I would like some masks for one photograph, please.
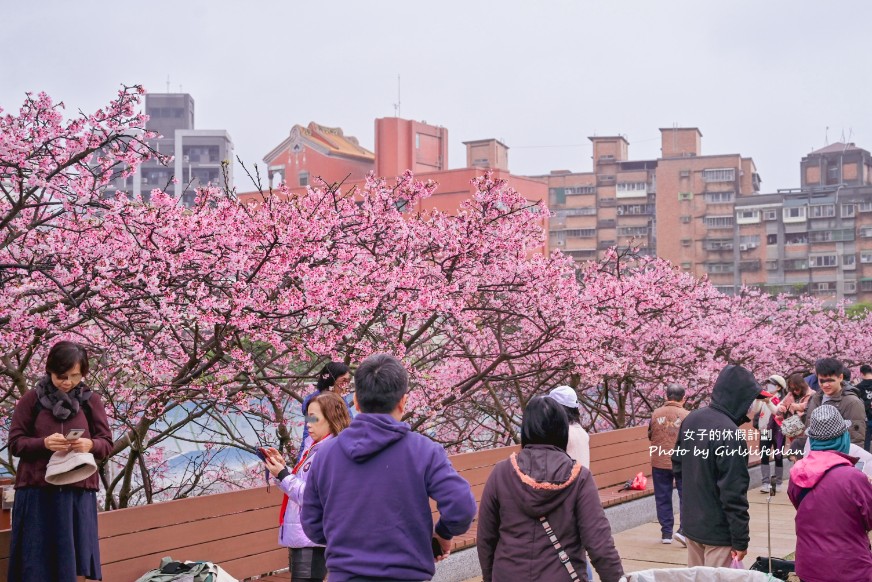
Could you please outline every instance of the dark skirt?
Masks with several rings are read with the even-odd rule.
[[[78,575],[93,580],[102,580],[98,540],[96,492],[73,487],[48,486],[44,487],[23,488],[16,490],[12,516],[12,531],[8,575],[8,582],[75,582]]]
[[[325,551],[325,547],[308,547],[306,548],[289,548],[289,555],[291,578],[292,582],[303,581],[323,581],[327,574]]]

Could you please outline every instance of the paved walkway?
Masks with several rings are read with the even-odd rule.
[[[621,555],[625,573],[654,568],[673,568],[686,566],[687,550],[679,544],[664,545],[660,541],[659,523],[653,522],[615,534],[616,547]],[[772,556],[784,557],[795,551],[795,534],[794,523],[795,511],[786,494],[787,482],[785,481],[782,490],[771,500],[771,526]],[[767,556],[767,496],[759,492],[757,487],[748,492],[750,507],[750,531],[751,537],[748,555],[744,561],[746,568],[750,566],[758,556]],[[466,582],[480,582],[482,577],[477,577]],[[594,580],[599,580],[595,573]]]

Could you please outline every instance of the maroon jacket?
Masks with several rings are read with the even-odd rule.
[[[592,475],[589,470],[577,464],[560,448],[544,445],[526,446],[518,455],[496,465],[486,483],[480,504],[477,537],[477,546],[484,582],[509,582],[534,579],[539,582],[567,582],[569,575],[539,520],[540,515],[547,517],[557,539],[568,555],[580,581],[586,581],[584,554],[586,549],[594,567],[604,582],[617,582],[624,573]]]
[[[44,480],[48,461],[53,453],[45,447],[44,439],[54,433],[66,434],[72,429],[84,429],[83,437],[91,439],[93,443],[92,453],[96,460],[102,460],[108,456],[113,446],[113,439],[102,400],[97,394],[93,392],[87,403],[83,404],[77,413],[64,421],[57,420],[49,410],[41,406],[37,406],[37,390],[29,390],[17,403],[13,412],[9,437],[9,444],[12,454],[21,458],[16,473],[15,488],[52,486]],[[99,479],[97,473],[71,486],[92,490],[99,490]]]
[[[866,475],[853,466],[856,459],[835,451],[811,451],[808,457],[797,462],[791,470],[788,496],[796,508],[796,573],[805,582],[830,582],[837,578],[841,582],[869,582],[872,578],[872,555],[868,534],[872,527],[872,487]]]

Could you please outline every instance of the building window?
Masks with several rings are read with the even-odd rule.
[[[839,166],[835,164],[831,164],[827,169],[827,184],[836,184],[840,182],[840,175]]]
[[[716,263],[706,263],[705,266],[706,272],[714,274],[727,273],[733,273],[735,268],[734,263],[730,262],[720,262]]]
[[[679,201],[687,201],[692,200],[693,196],[694,195],[690,192],[680,192],[679,195]]]
[[[856,254],[846,254],[842,256],[842,265],[844,270],[852,270],[856,269]]]
[[[841,204],[841,217],[846,218],[854,217],[856,214],[856,204]]]
[[[767,245],[774,245],[778,244],[778,235],[776,234],[768,234],[767,237]]]
[[[794,207],[788,207],[783,209],[783,218],[785,222],[800,222],[806,220],[806,206],[798,206]]]
[[[760,235],[743,235],[739,237],[739,241],[740,245],[746,245],[750,248],[756,248],[759,246],[761,238]]]
[[[834,254],[829,255],[821,255],[813,256],[809,257],[809,263],[812,268],[817,268],[836,267],[838,264],[838,257]]]
[[[809,268],[808,259],[785,259],[783,265],[785,271],[800,270],[805,270]]]
[[[812,231],[808,233],[809,242],[849,242],[855,240],[854,229],[839,229],[837,230],[822,230]]]
[[[691,216],[687,215],[682,215],[680,218],[680,222],[684,224],[687,224],[691,222]]]
[[[818,282],[814,283],[814,291],[817,293],[827,294],[828,293],[836,293],[836,281],[830,282]]]
[[[565,187],[565,194],[568,195],[596,194],[596,186],[573,186],[571,187]]]
[[[731,250],[735,247],[732,239],[706,239],[704,242],[704,246],[705,250],[710,251],[720,251]]]
[[[734,220],[733,216],[708,216],[704,218],[705,225],[709,228],[732,228],[734,224]]]
[[[588,238],[596,236],[596,229],[591,228],[589,229],[574,229],[559,231],[565,233],[565,235],[569,237]]]
[[[808,245],[808,233],[788,233],[785,237],[785,245]]]
[[[773,221],[777,220],[777,209],[767,209],[762,211],[762,216],[764,221]]]
[[[835,216],[835,205],[831,204],[827,204],[825,205],[813,205],[809,207],[809,218],[827,218]]]
[[[415,145],[416,149],[420,149],[420,137],[421,137],[420,133],[416,133],[416,143]]]
[[[309,184],[309,175],[308,171],[301,171],[298,173],[299,185],[300,186],[308,186]]]
[[[621,182],[616,184],[616,192],[636,192],[647,193],[648,186],[647,182]]]
[[[654,204],[637,204],[635,205],[619,205],[617,208],[617,213],[619,216],[624,215],[641,215],[654,214]]]
[[[727,168],[725,169],[707,169],[703,171],[703,178],[704,182],[731,182],[735,180],[735,168]]]
[[[691,239],[688,239],[686,238],[681,240],[681,244],[683,247],[687,247],[691,246]]]
[[[778,261],[777,259],[773,259],[771,260],[767,260],[765,266],[766,270],[769,271],[777,271],[778,269]]]
[[[685,270],[690,270],[692,267],[692,263],[690,262],[682,262],[681,264],[681,268]]]
[[[732,190],[728,192],[709,192],[705,193],[705,201],[710,204],[725,203],[730,203],[734,202],[735,194]]]
[[[859,212],[863,213],[864,212],[872,212],[872,201],[864,201],[866,202],[861,202],[859,205]]]
[[[860,262],[863,264],[872,264],[872,251],[861,251],[860,258]]]
[[[648,227],[620,227],[617,232],[618,236],[646,236],[649,234]]]

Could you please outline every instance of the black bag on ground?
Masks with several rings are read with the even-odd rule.
[[[772,574],[777,578],[783,580],[787,580],[789,573],[795,572],[795,562],[791,560],[772,558]],[[769,573],[769,558],[758,556],[756,560],[748,570]]]

